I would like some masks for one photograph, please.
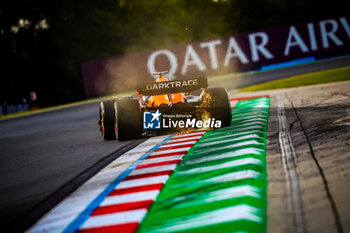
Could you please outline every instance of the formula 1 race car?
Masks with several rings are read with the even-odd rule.
[[[119,98],[117,97],[107,101],[100,102],[99,117],[98,123],[103,139],[108,140],[118,139],[119,140],[127,140],[139,138],[146,135],[156,135],[161,131],[189,131],[201,129],[209,129],[229,126],[231,122],[231,112],[230,103],[227,92],[225,88],[208,88],[208,82],[206,77],[177,80],[168,80],[162,76],[168,72],[158,72],[154,74],[160,77],[153,83],[149,83],[141,85],[137,88],[136,95],[138,99],[131,96]],[[154,125],[155,121],[159,125]]]

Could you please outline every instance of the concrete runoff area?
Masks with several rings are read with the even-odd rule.
[[[288,204],[288,194],[286,185],[286,175],[282,162],[280,145],[278,140],[279,128],[279,122],[277,112],[277,102],[275,96],[279,95],[285,109],[288,124],[296,156],[296,163],[300,184],[302,200],[307,232],[348,232],[350,228],[350,179],[349,175],[350,165],[350,114],[350,81],[278,90],[233,94],[234,97],[271,94],[271,103],[269,123],[267,138],[268,142],[267,146],[268,192],[268,232],[292,232],[296,229],[290,221],[293,210]]]

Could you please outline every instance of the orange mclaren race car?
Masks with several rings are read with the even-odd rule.
[[[205,77],[177,80],[169,80],[163,76],[168,72],[158,72],[153,75],[158,76],[154,83],[141,84],[137,89],[135,98],[131,96],[119,98],[100,102],[99,119],[98,123],[102,136],[106,140],[114,140],[112,139],[125,140],[139,138],[146,135],[156,135],[160,132],[168,131],[195,130],[203,128],[209,129],[229,126],[231,121],[231,112],[230,103],[227,92],[225,88],[208,88],[207,78]]]

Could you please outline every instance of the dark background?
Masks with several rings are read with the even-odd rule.
[[[338,0],[329,1],[325,0],[213,0],[87,0],[73,1],[63,0],[59,1],[29,0],[6,0],[0,2],[0,47],[1,65],[0,104],[6,101],[10,104],[20,103],[23,98],[29,98],[29,92],[36,91],[41,107],[85,99],[86,96],[81,64],[86,61],[101,59],[128,53],[160,48],[172,45],[231,35],[238,33],[255,31],[271,27],[339,16],[348,16],[349,12],[344,1]]]
[[[249,33],[239,33],[232,36],[226,36],[219,38],[211,39],[204,43],[217,43],[214,49],[216,56],[210,53],[207,47],[202,47],[203,41],[177,45],[155,50],[149,50],[142,52],[131,53],[104,59],[96,60],[83,63],[82,67],[85,80],[87,97],[95,97],[109,95],[119,92],[134,91],[142,83],[150,83],[154,82],[154,77],[149,69],[149,64],[153,64],[155,71],[169,71],[168,78],[174,79],[178,79],[198,77],[208,77],[227,74],[238,73],[255,70],[260,71],[263,66],[279,64],[285,62],[295,61],[299,59],[321,60],[327,58],[348,55],[350,54],[350,42],[349,33],[344,25],[348,24],[350,18],[342,17],[337,17],[314,21],[309,21],[286,26],[280,26]],[[259,52],[253,60],[249,37],[254,34],[259,36],[255,41],[260,44],[262,34],[266,35],[266,45],[264,46],[270,55],[268,57]],[[229,63],[225,65],[228,50],[233,53],[233,49],[228,46],[231,39],[236,41],[238,47],[246,59],[246,64],[236,57],[228,59]],[[192,46],[193,51],[204,66],[200,70],[197,63],[193,64],[193,59],[191,54],[191,59],[185,59],[189,53],[188,46]],[[296,38],[290,37],[293,28],[304,45],[306,50],[302,51],[299,44],[295,44]],[[314,26],[314,33],[315,47],[311,49],[311,42],[308,27],[310,24]],[[327,37],[325,33],[334,31],[334,38],[337,38],[338,43],[329,38],[327,46],[323,43]],[[222,86],[226,87],[231,83],[237,84],[237,78],[233,78]],[[165,51],[173,57],[173,64],[171,64],[169,57],[163,53]],[[217,61],[217,67],[212,67],[212,57]],[[149,58],[160,51],[152,63]],[[321,25],[325,25],[325,30],[321,30]],[[289,53],[285,54],[286,48],[289,48]],[[290,40],[290,47],[286,46]],[[185,66],[186,71],[182,72]],[[263,77],[260,73],[258,77]],[[343,26],[342,21],[346,22]]]

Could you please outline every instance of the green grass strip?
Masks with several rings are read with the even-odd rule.
[[[321,71],[315,72],[294,76],[287,78],[268,82],[260,84],[247,87],[239,90],[238,92],[245,92],[265,90],[296,87],[310,85],[325,83],[333,82],[350,80],[350,66],[346,66],[344,67],[338,68]]]
[[[167,182],[138,229],[137,233],[154,232],[228,232],[266,232],[267,177],[266,172],[266,137],[269,107],[270,103],[269,98],[265,97],[243,101],[239,101],[232,110],[233,116],[231,126],[207,132],[190,150],[185,156],[183,160],[177,167]]]

